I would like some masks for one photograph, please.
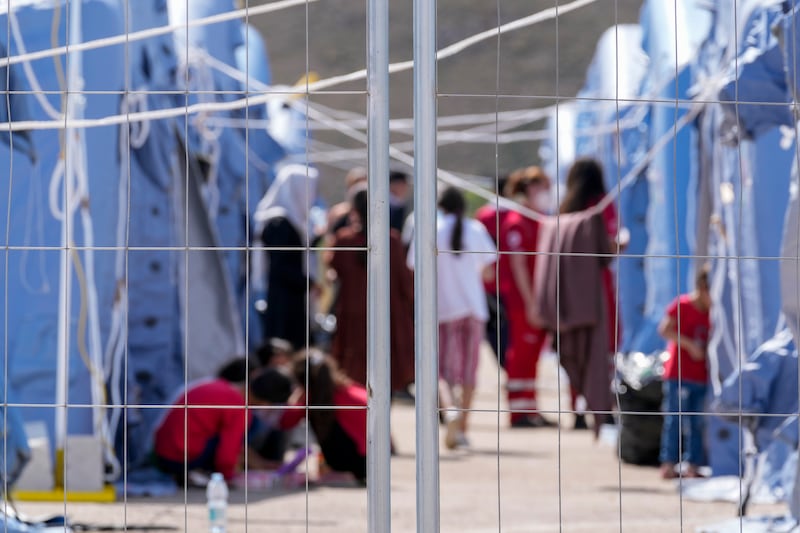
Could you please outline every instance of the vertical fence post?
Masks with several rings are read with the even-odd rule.
[[[368,39],[368,179],[369,201],[367,306],[367,339],[368,367],[367,384],[369,401],[368,420],[368,530],[372,532],[390,532],[391,525],[390,468],[390,333],[389,298],[390,291],[389,224],[389,47],[388,0],[369,0],[367,9]]]
[[[436,235],[436,187],[437,179],[436,104],[436,0],[414,0],[413,21],[414,47],[414,141],[415,159],[414,182],[415,296],[416,428],[417,531],[424,533],[438,532],[439,528],[438,380],[438,345]]]

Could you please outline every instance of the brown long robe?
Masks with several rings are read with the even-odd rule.
[[[534,281],[534,292],[537,296],[535,309],[547,329],[557,334],[556,346],[561,364],[567,374],[574,389],[585,397],[589,411],[609,411],[612,406],[610,387],[610,373],[608,343],[608,332],[602,273],[611,258],[608,237],[601,215],[579,212],[555,217],[541,224],[539,232],[537,268]]]
[[[335,309],[337,320],[337,329],[332,342],[332,355],[346,374],[357,383],[366,384],[367,370],[367,272],[364,251],[335,250],[330,260],[330,265],[336,272],[339,285]],[[393,229],[390,239],[390,267],[391,371],[392,390],[401,390],[414,381],[413,282],[411,273],[406,265],[403,247],[399,235]],[[337,231],[333,247],[365,247],[366,241],[365,236],[348,227]]]

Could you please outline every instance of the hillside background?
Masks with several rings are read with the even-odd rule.
[[[618,23],[636,23],[643,0],[600,0],[595,3],[552,20],[489,39],[438,63],[439,116],[536,108],[552,105],[559,99],[574,97],[581,88],[598,39],[605,30]],[[252,22],[266,39],[272,66],[273,80],[275,84],[294,84],[308,69],[325,78],[366,68],[366,0],[321,0],[315,3],[253,18]],[[480,32],[554,6],[557,0],[438,0],[437,35],[439,49]],[[438,163],[441,168],[464,174],[493,177],[517,167],[538,163],[538,144],[532,141],[504,145],[463,143],[439,147]],[[412,59],[413,0],[390,0],[390,62]],[[334,108],[366,114],[366,81],[335,87],[324,94],[313,94],[310,101]],[[390,75],[390,118],[412,118],[413,73],[409,71]],[[363,159],[340,162],[336,166],[322,165],[322,194],[329,202],[341,199],[344,170],[356,164],[366,164]],[[340,134],[319,132],[314,134],[315,139],[347,148],[364,147]],[[409,141],[411,136],[393,135],[393,142]],[[544,121],[524,126],[529,129],[541,129]],[[251,6],[272,0],[250,0]],[[558,0],[562,6],[569,0]]]

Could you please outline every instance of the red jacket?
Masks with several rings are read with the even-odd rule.
[[[252,420],[252,414],[245,408],[246,402],[241,392],[229,382],[222,380],[211,380],[192,384],[186,392],[180,396],[158,426],[155,436],[155,451],[158,456],[177,462],[191,461],[201,455],[208,442],[215,437],[219,439],[215,456],[215,468],[229,480],[234,475],[240,454],[245,444],[246,429]]]

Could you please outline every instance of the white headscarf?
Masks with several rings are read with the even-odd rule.
[[[273,183],[257,206],[254,216],[256,237],[260,239],[261,233],[270,219],[280,217],[286,218],[300,235],[301,241],[304,245],[308,244],[309,236],[313,234],[313,228],[310,223],[309,214],[317,195],[317,184],[319,173],[317,169],[306,165],[296,164],[282,166]]]
[[[313,227],[309,217],[309,213],[317,196],[317,185],[319,173],[317,169],[303,164],[288,164],[280,169],[273,183],[259,203],[254,214],[254,245],[259,248],[264,245],[261,239],[264,228],[271,219],[281,217],[287,219],[298,233],[303,246],[307,246],[313,233]],[[257,249],[252,253],[253,281],[256,285],[261,280],[266,281],[264,277],[268,265],[266,255],[263,250]],[[303,262],[306,273],[314,277],[315,271]]]

